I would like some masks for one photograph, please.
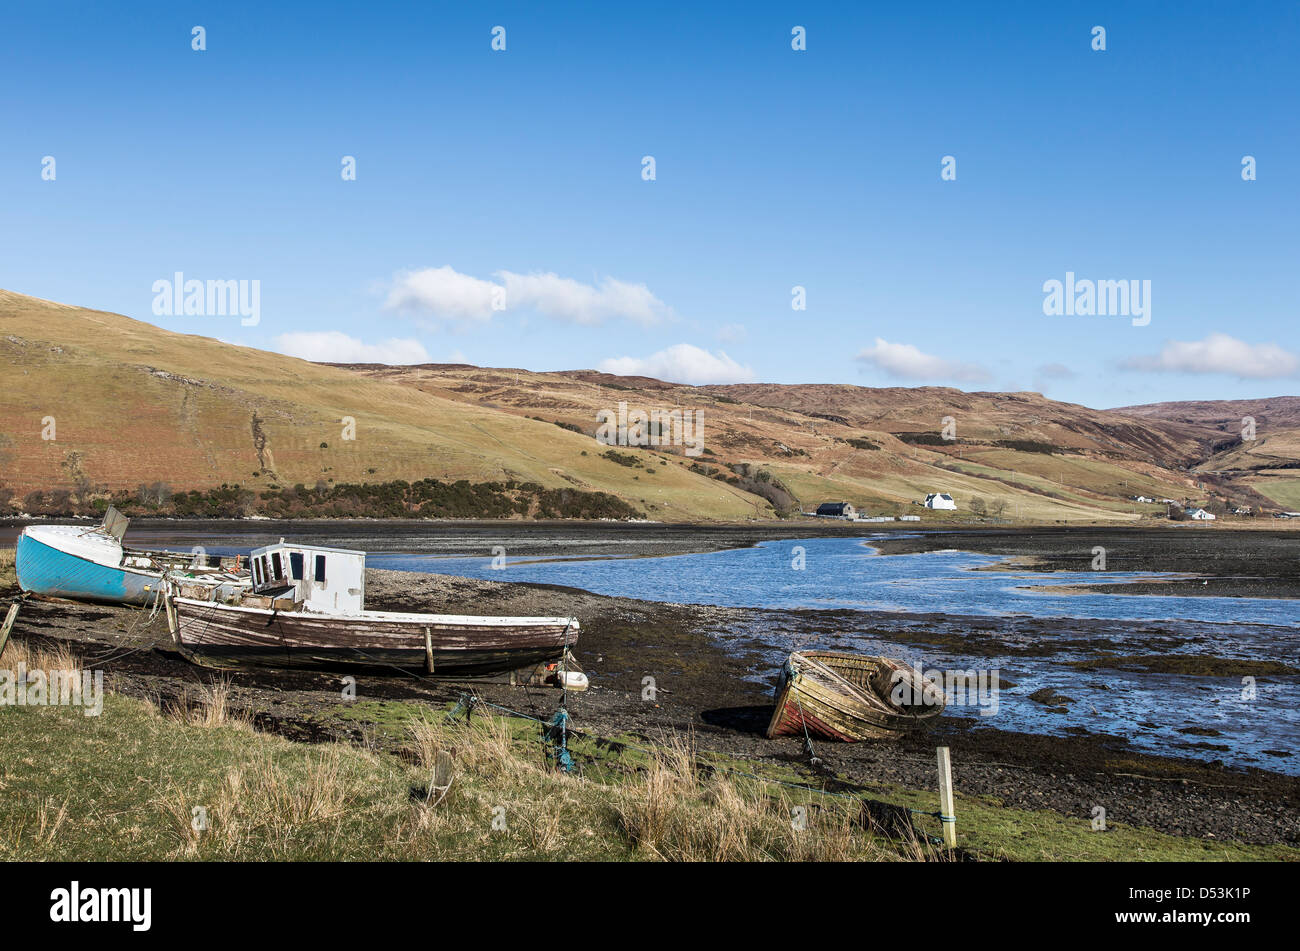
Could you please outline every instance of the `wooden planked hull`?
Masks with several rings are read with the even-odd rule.
[[[334,615],[305,611],[267,610],[173,596],[169,601],[174,636],[180,651],[195,662],[216,666],[257,666],[332,669],[360,668],[419,671],[447,677],[482,677],[561,661],[578,639],[579,622],[568,618],[500,618],[440,615],[412,615],[366,612],[354,615]]]
[[[945,704],[942,692],[901,665],[886,658],[827,651],[794,652],[787,662],[777,693],[776,704],[767,732],[768,737],[809,734],[846,743],[867,739],[896,739],[940,715]],[[898,705],[890,699],[892,686],[901,679],[916,692],[917,703]]]

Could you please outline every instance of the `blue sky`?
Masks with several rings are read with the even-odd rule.
[[[1300,254],[1300,5],[1285,3],[805,5],[752,3],[709,6],[558,4],[67,4],[8,4],[0,14],[0,287],[117,312],[185,332],[322,359],[450,360],[538,369],[598,367],[698,382],[743,380],[1030,389],[1091,406],[1300,393]],[[1150,281],[1149,324],[1122,316],[1044,314],[1045,283],[1074,280]],[[155,281],[260,281],[258,323],[245,327],[238,316],[155,314]],[[941,180],[942,157],[956,158],[956,180]],[[807,50],[792,50],[792,27],[805,27]],[[356,157],[356,180],[342,180],[343,156]],[[193,26],[205,27],[206,50],[192,50]],[[792,310],[793,287],[805,288],[807,310]],[[1245,155],[1256,159],[1257,180],[1242,180]],[[505,27],[505,51],[490,48],[496,25]],[[643,179],[643,156],[655,157],[655,180]],[[1101,25],[1107,49],[1093,50],[1093,27]]]

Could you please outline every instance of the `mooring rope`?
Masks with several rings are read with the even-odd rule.
[[[800,722],[804,735],[804,748],[809,757],[810,765],[816,768],[822,764],[822,760],[817,755],[807,725],[807,720],[797,693],[794,696],[796,706],[799,710]],[[788,658],[784,670],[788,682],[792,681],[796,675],[792,662]]]

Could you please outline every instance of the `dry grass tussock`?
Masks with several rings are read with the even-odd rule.
[[[584,789],[582,780],[556,772],[549,766],[539,745],[524,743],[512,736],[509,722],[503,718],[476,718],[472,724],[424,718],[408,727],[417,766],[425,781],[415,790],[407,813],[395,834],[395,848],[446,853],[447,843],[480,841],[486,826],[504,847],[503,857],[563,857],[574,835],[590,836],[591,823],[582,816],[589,810],[591,789]],[[447,787],[439,789],[435,778],[440,752],[449,757],[451,768]]]
[[[71,651],[65,643],[53,643],[48,646],[36,646],[23,639],[11,637],[0,660],[0,668],[16,671],[20,664],[28,670],[56,671],[69,671],[79,676],[84,670],[82,659]],[[0,611],[0,621],[4,612]]]
[[[172,857],[234,860],[344,858],[497,860],[593,858],[674,861],[790,861],[933,860],[938,857],[927,844],[877,839],[861,823],[860,802],[809,794],[703,767],[690,736],[668,741],[640,767],[626,762],[590,778],[555,771],[537,738],[505,718],[477,717],[470,723],[426,717],[409,726],[411,762],[390,773],[391,757],[344,744],[324,744],[289,764],[269,748],[225,767],[212,788],[177,784],[154,804],[164,818]],[[206,724],[206,712],[184,723]]]
[[[307,835],[323,832],[326,840],[342,835],[342,823],[355,796],[342,762],[346,750],[323,745],[303,769],[290,771],[279,766],[270,755],[260,755],[247,765],[227,767],[214,794],[197,798],[178,788],[158,802],[180,857],[203,856],[228,860],[287,859],[300,857],[300,843]]]
[[[177,699],[165,708],[167,715],[179,722],[189,725],[210,728],[225,726],[252,731],[253,727],[251,718],[246,714],[230,709],[231,682],[222,676],[194,687],[186,685]]]
[[[859,824],[860,804],[856,801],[813,797],[779,786],[714,771],[701,775],[690,737],[670,741],[651,762],[639,780],[619,790],[614,806],[619,826],[636,851],[651,858],[675,861],[834,861],[927,858],[924,847],[901,851],[895,844],[878,842]]]
[[[519,842],[520,854],[540,858],[579,853],[593,836],[604,836],[630,857],[674,861],[766,861],[933,860],[939,856],[924,841],[878,841],[861,825],[859,801],[814,796],[716,770],[702,770],[691,735],[668,740],[644,767],[620,782],[601,783],[555,772],[546,762],[538,746],[511,740],[505,720],[487,719],[472,727],[431,720],[417,722],[411,729],[418,764],[432,776],[439,750],[452,754],[456,777],[443,800],[435,805],[436,794],[413,806],[404,831],[413,841],[426,834],[473,833],[484,812],[497,803]]]

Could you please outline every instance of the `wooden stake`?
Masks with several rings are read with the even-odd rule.
[[[8,641],[10,633],[19,611],[20,602],[16,600],[11,603],[2,626],[0,626],[0,655],[2,655]]]
[[[449,792],[454,776],[453,760],[449,752],[440,749],[436,755],[436,759],[428,800],[434,805],[439,805]]]
[[[443,790],[451,784],[453,773],[453,761],[450,754],[444,750],[438,750],[436,756],[433,783],[437,789]]]
[[[424,630],[427,672],[431,674],[435,671],[433,656],[431,633],[430,628],[426,626]]]
[[[178,618],[175,606],[170,597],[168,591],[164,590],[161,595],[164,600],[164,609],[169,631],[177,647],[180,647],[179,627]]]
[[[939,777],[941,806],[940,810],[942,815],[951,818],[955,818],[953,788],[949,747],[937,747],[937,761]],[[955,821],[941,821],[945,845],[949,848],[956,848],[956,836]]]

